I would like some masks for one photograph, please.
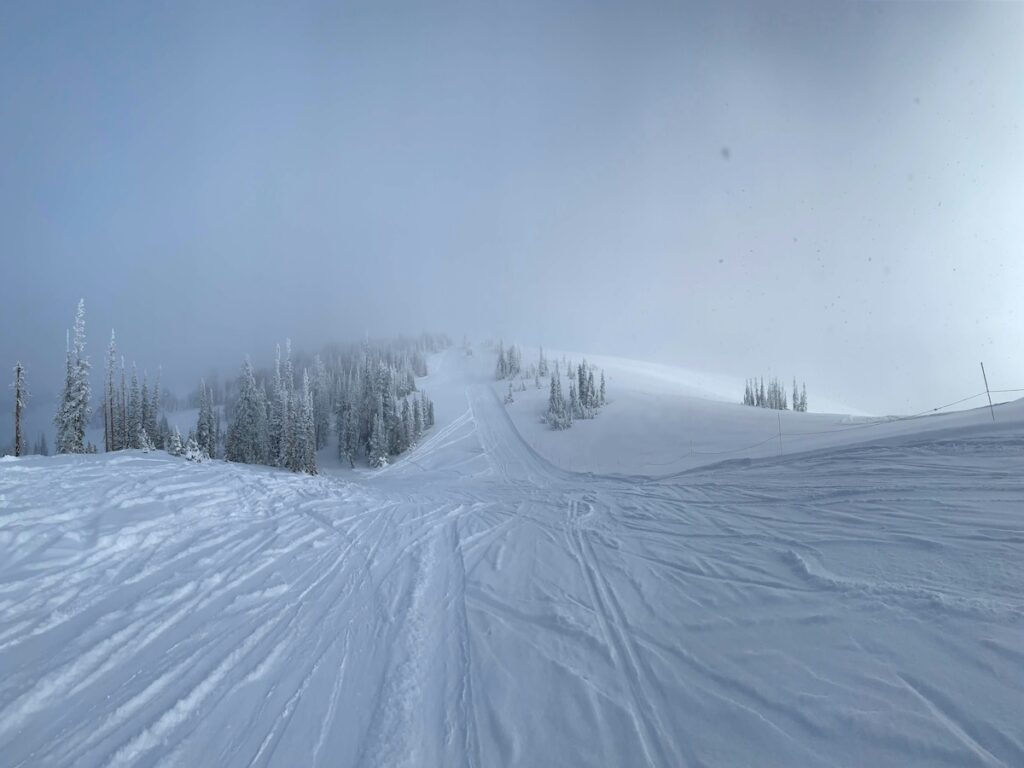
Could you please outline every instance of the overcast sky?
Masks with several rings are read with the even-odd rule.
[[[26,361],[37,392],[60,386],[64,337],[80,295],[87,301],[90,352],[97,370],[112,326],[126,354],[183,389],[213,364],[232,375],[246,352],[267,361],[274,341],[288,336],[310,351],[326,341],[425,329],[642,358],[728,373],[798,375],[814,391],[872,412],[912,412],[980,390],[979,359],[997,386],[1024,386],[1024,4],[932,3],[394,3],[256,4],[255,3],[5,3],[0,18],[0,364]]]

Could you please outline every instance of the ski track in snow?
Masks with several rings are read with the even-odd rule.
[[[216,765],[490,766],[639,765],[875,765],[1024,766],[1024,423],[983,433],[867,443],[778,459],[729,463],[652,481],[568,472],[551,465],[523,441],[490,385],[448,354],[429,390],[452,416],[408,456],[380,472],[305,477],[218,462],[193,466],[159,454],[131,453],[0,462],[0,764],[5,766]]]

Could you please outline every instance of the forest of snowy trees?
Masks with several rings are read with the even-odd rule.
[[[780,410],[786,410],[790,408],[788,396],[785,388],[777,378],[770,378],[766,386],[764,379],[751,378],[747,380],[743,400],[744,405]],[[798,412],[807,412],[807,396],[805,383],[798,391],[796,378],[794,378],[792,388],[792,410]]]
[[[353,467],[357,458],[365,459],[371,467],[382,467],[415,445],[434,422],[434,406],[426,393],[417,391],[416,378],[427,374],[426,355],[448,346],[447,338],[426,334],[416,339],[338,349],[325,356],[316,355],[298,378],[290,344],[286,341],[283,359],[279,346],[273,368],[268,375],[258,376],[247,358],[238,379],[237,397],[232,404],[224,455],[230,461],[267,464],[312,474],[317,473],[316,452],[327,444],[332,428],[337,437],[339,459]]]
[[[559,361],[556,360],[553,367],[540,347],[537,363],[524,370],[520,348],[513,344],[507,348],[499,341],[495,374],[498,380],[509,379],[505,401],[507,405],[515,402],[515,392],[527,390],[526,382],[532,379],[535,387],[541,389],[543,378],[549,378],[549,398],[543,419],[552,429],[559,430],[569,429],[576,419],[593,419],[606,401],[606,384],[604,372],[598,371],[584,360],[577,365],[566,359],[562,360],[568,383],[568,393],[563,391]],[[515,386],[516,378],[519,383]]]
[[[333,434],[337,436],[339,457],[350,466],[363,459],[372,467],[382,467],[415,445],[434,424],[434,405],[426,393],[418,390],[416,379],[427,375],[427,356],[451,345],[446,336],[433,334],[343,347],[335,346],[311,358],[294,354],[289,340],[278,349],[272,369],[257,372],[247,356],[236,382],[224,384],[201,380],[198,389],[183,402],[199,409],[195,425],[183,437],[178,427],[171,429],[161,403],[169,399],[176,410],[182,402],[162,390],[160,368],[152,388],[146,370],[140,375],[134,362],[129,370],[124,357],[119,355],[113,330],[106,352],[103,387],[98,408],[91,410],[90,364],[86,352],[84,299],[78,305],[75,322],[66,342],[66,373],[55,417],[57,453],[96,453],[97,447],[86,440],[86,429],[103,424],[103,451],[162,449],[195,462],[213,458],[281,467],[296,472],[317,474],[317,451],[325,447]],[[22,428],[22,415],[28,395],[23,364],[14,367],[15,443],[12,452],[19,456],[30,452]],[[42,433],[31,452],[47,454],[50,450]]]

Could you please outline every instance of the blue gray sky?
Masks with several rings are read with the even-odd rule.
[[[289,336],[307,350],[332,340],[428,329],[649,359],[728,373],[798,375],[816,390],[867,411],[906,413],[980,390],[978,361],[984,359],[995,385],[1024,387],[1024,132],[1024,4],[755,2],[751,3],[40,3],[5,3],[0,21],[0,363],[24,359],[37,392],[57,389],[62,371],[64,334],[80,295],[87,300],[91,354],[98,368],[111,326],[117,329],[123,351],[182,390],[213,365],[231,375],[245,353],[268,360],[274,341]]]

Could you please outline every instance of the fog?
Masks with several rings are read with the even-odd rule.
[[[123,352],[182,392],[213,366],[232,376],[246,353],[263,362],[286,335],[310,351],[329,341],[428,330],[666,362],[725,374],[798,376],[814,391],[869,412],[910,412],[944,403],[983,389],[977,362],[984,360],[995,388],[1024,387],[1024,257],[1024,133],[1024,5],[1020,4],[760,3],[746,4],[322,4],[6,4],[0,20],[0,360],[6,371],[20,357],[36,392],[54,392],[62,381],[64,336],[79,297],[86,298],[90,353],[97,372],[111,327]]]

